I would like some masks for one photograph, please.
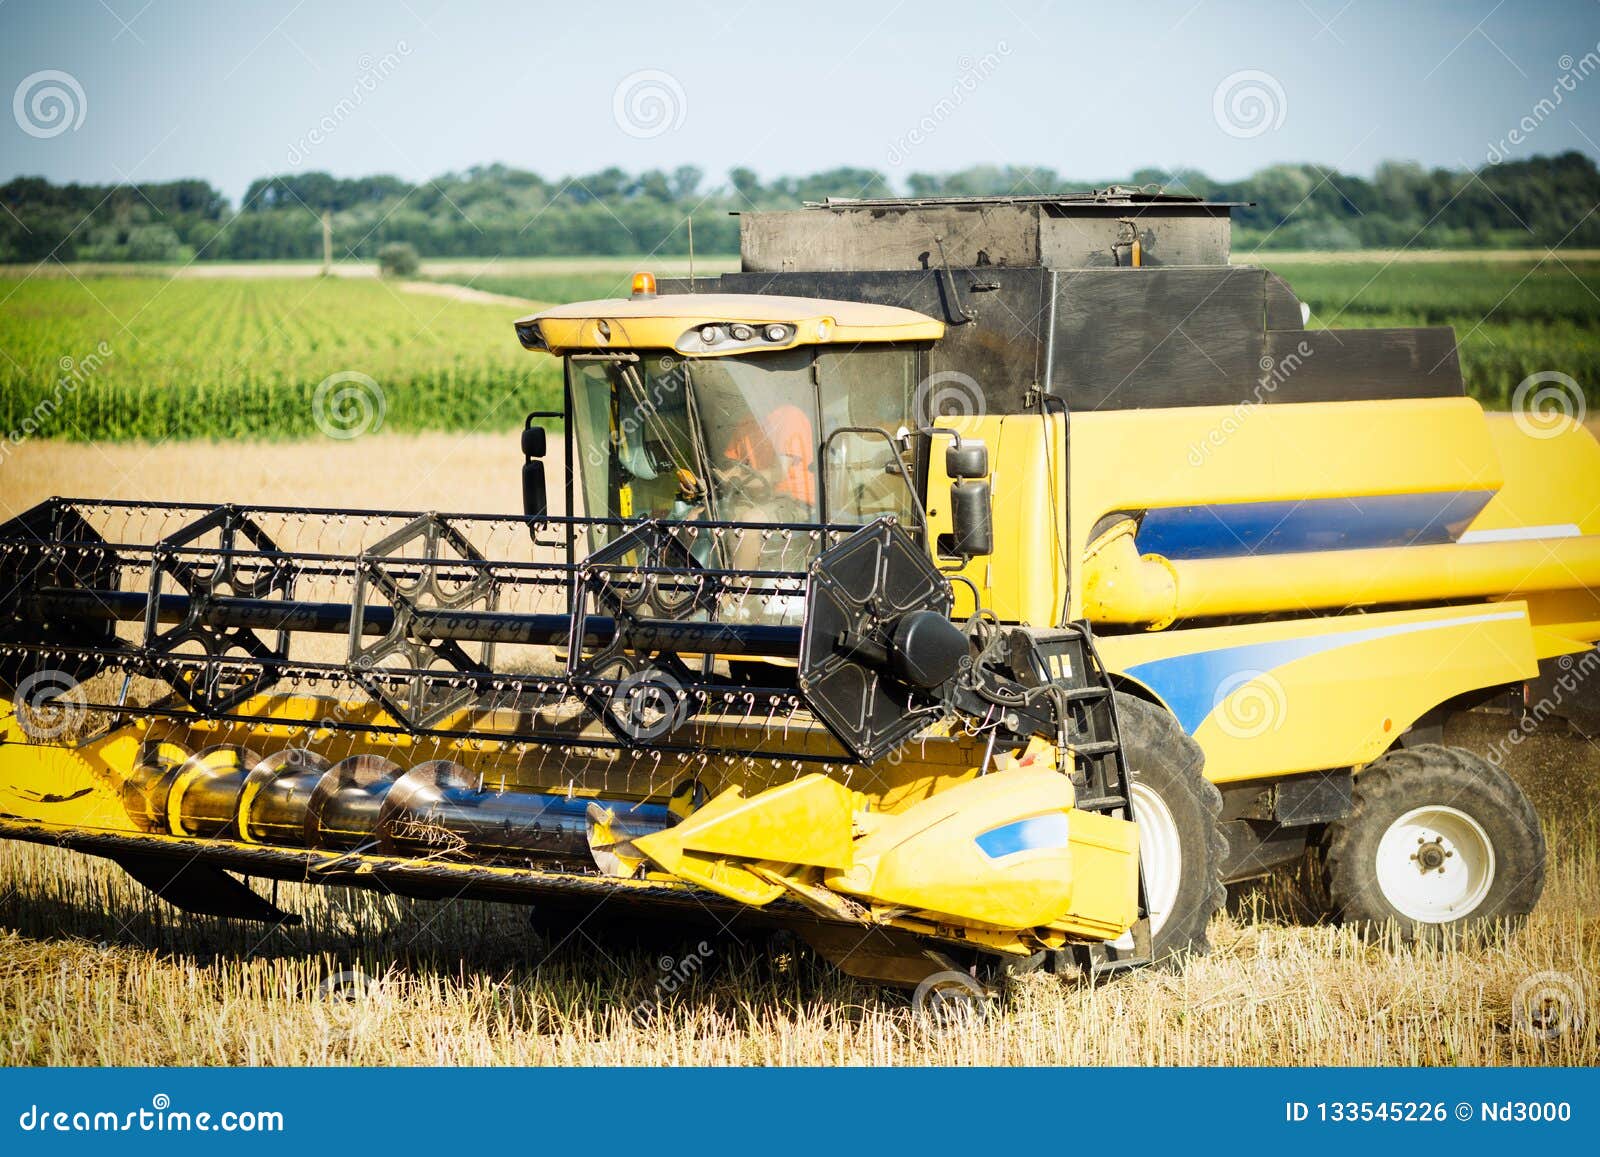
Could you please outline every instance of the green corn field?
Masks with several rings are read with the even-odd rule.
[[[12,443],[29,436],[88,441],[310,437],[327,433],[328,405],[365,403],[362,431],[505,431],[556,400],[560,379],[555,361],[523,352],[511,328],[517,305],[412,293],[403,286],[370,278],[284,277],[268,266],[241,276],[202,278],[65,269],[51,276],[0,275],[0,436]],[[1593,317],[1600,316],[1600,262],[1571,258],[1430,261],[1358,259],[1345,255],[1335,260],[1267,260],[1312,308],[1312,326],[1454,325],[1469,393],[1491,408],[1507,408],[1519,381],[1552,370],[1572,377],[1587,391],[1591,412],[1600,407],[1600,346],[1592,338]],[[424,271],[435,279],[534,302],[625,294],[628,269],[651,261],[598,260],[511,264],[487,271],[446,263]],[[375,383],[364,397],[329,400],[327,381],[333,374]],[[728,267],[728,258],[701,261],[705,274]]]
[[[520,425],[529,409],[548,408],[559,390],[557,364],[522,350],[512,327],[517,308],[410,294],[377,279],[176,279],[139,276],[0,279],[0,432],[77,440],[287,438],[318,435],[318,412],[345,405],[325,388],[320,407],[317,388],[335,374],[370,380],[366,430],[504,430]]]
[[[1285,278],[1312,310],[1312,326],[1360,327],[1450,325],[1455,328],[1467,390],[1489,408],[1507,408],[1517,385],[1532,374],[1551,371],[1567,374],[1585,388],[1591,414],[1600,402],[1600,344],[1594,340],[1594,319],[1600,316],[1600,262],[1565,260],[1554,254],[1542,260],[1480,262],[1340,261],[1263,263]]]

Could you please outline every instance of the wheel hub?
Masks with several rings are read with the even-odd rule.
[[[1483,826],[1470,814],[1449,805],[1430,805],[1412,809],[1393,821],[1379,841],[1375,863],[1378,883],[1387,902],[1404,917],[1422,923],[1445,924],[1467,917],[1484,902],[1495,880],[1496,866],[1493,844]]]
[[[1411,857],[1423,874],[1430,872],[1444,872],[1446,860],[1454,856],[1454,851],[1448,847],[1448,843],[1441,837],[1430,841],[1423,837],[1419,837],[1417,850]]]

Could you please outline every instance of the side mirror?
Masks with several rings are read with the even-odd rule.
[[[954,440],[947,446],[945,456],[945,472],[951,479],[960,480],[982,479],[989,474],[987,448],[984,442],[974,439]]]
[[[945,473],[951,480],[951,533],[939,535],[937,547],[941,557],[969,559],[994,553],[994,541],[991,485],[987,479],[989,468],[987,446],[982,440],[960,437],[953,431],[936,431],[952,435],[945,451]]]
[[[546,430],[541,426],[534,425],[531,414],[521,434],[521,446],[525,459],[522,471],[523,510],[526,518],[543,520],[549,514],[548,491],[543,458],[547,450]]]
[[[946,550],[950,555],[969,558],[990,555],[994,550],[994,539],[991,484],[987,481],[973,480],[956,480],[951,487],[951,532]]]

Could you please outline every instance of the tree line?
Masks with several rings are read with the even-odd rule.
[[[133,185],[58,185],[38,177],[18,177],[0,188],[0,262],[315,259],[321,254],[321,215],[331,214],[338,258],[373,259],[384,244],[404,241],[429,257],[678,254],[688,251],[686,223],[692,213],[697,251],[734,254],[738,247],[737,212],[754,208],[785,208],[828,197],[949,196],[1078,191],[1101,187],[1039,167],[977,166],[946,174],[911,173],[898,190],[881,171],[850,167],[765,181],[748,168],[733,169],[722,183],[708,186],[703,171],[692,166],[633,174],[617,168],[557,180],[497,163],[415,184],[385,175],[346,179],[315,171],[266,177],[253,181],[237,208],[210,183],[197,179]],[[1216,181],[1194,171],[1138,170],[1124,184],[1252,204],[1234,212],[1238,248],[1337,249],[1372,247],[1600,246],[1600,171],[1586,154],[1569,152],[1465,170],[1427,169],[1412,162],[1385,162],[1368,178],[1310,164],[1274,165],[1238,181]]]

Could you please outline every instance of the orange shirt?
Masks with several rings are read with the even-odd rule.
[[[752,415],[739,424],[723,456],[741,462],[768,476],[778,465],[779,454],[787,464],[784,476],[774,484],[775,493],[786,495],[813,507],[816,501],[816,487],[814,470],[816,450],[812,423],[802,409],[792,404],[785,404],[760,417]]]

